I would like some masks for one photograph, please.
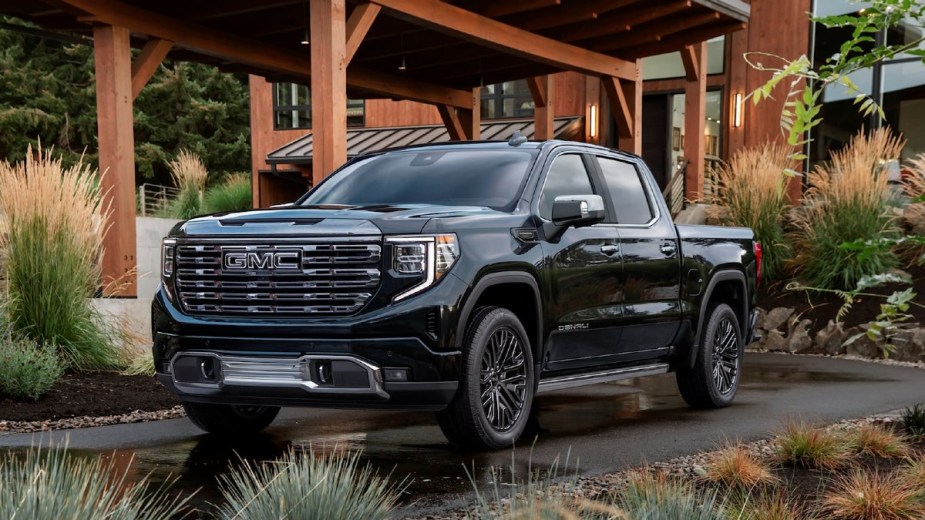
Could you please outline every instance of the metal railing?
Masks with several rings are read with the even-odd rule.
[[[686,172],[689,161],[685,161],[683,165],[677,169],[663,191],[663,195],[672,217],[674,217],[684,209],[685,203],[684,197],[686,190]]]
[[[155,216],[162,212],[171,202],[177,198],[179,192],[178,188],[166,186],[146,183],[138,187],[139,192],[138,197],[139,206],[138,211],[141,217],[151,216]]]

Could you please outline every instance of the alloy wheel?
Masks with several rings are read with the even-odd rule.
[[[730,318],[726,317],[717,326],[713,339],[712,374],[716,390],[722,395],[727,395],[735,389],[738,376],[738,364],[739,350],[738,339],[733,322]]]
[[[512,428],[517,422],[523,412],[526,398],[527,370],[525,359],[524,344],[513,330],[507,327],[501,327],[492,333],[482,357],[480,375],[480,392],[482,405],[485,416],[489,423],[496,431],[503,432]]]

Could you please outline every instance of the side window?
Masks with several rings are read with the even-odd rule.
[[[599,162],[610,198],[613,202],[618,224],[645,224],[652,220],[654,214],[650,205],[649,199],[643,185],[641,176],[633,164],[626,162],[604,157],[598,157]]]
[[[566,154],[556,157],[547,174],[539,204],[540,217],[551,220],[553,202],[556,197],[566,195],[589,195],[594,193],[588,173],[579,154]]]

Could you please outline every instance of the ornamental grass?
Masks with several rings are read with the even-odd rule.
[[[251,179],[249,174],[241,172],[228,175],[221,183],[210,188],[205,193],[202,206],[203,213],[212,213],[248,210],[253,208],[253,200]]]
[[[118,361],[117,331],[109,329],[90,301],[100,288],[102,244],[109,208],[103,201],[98,172],[82,162],[67,168],[48,151],[39,150],[34,153],[30,146],[23,163],[0,162],[0,212],[6,216],[7,233],[0,236],[0,247],[5,255],[3,278],[6,282],[8,295],[7,312],[12,332],[45,345],[55,345],[70,366],[76,369],[112,368]]]
[[[168,164],[172,179],[179,190],[177,197],[166,210],[166,214],[171,217],[185,220],[203,213],[203,194],[205,189],[208,172],[200,157],[194,153],[184,150],[179,152],[178,156]]]
[[[864,253],[841,246],[846,243],[860,241],[873,241],[879,238],[896,236],[898,229],[889,211],[888,174],[882,165],[899,158],[904,142],[886,127],[854,136],[846,148],[832,154],[830,164],[818,167],[809,177],[810,187],[806,194],[803,206],[795,214],[794,222],[795,256],[791,264],[799,277],[806,285],[819,288],[851,290],[863,276],[883,273],[899,263],[893,250],[885,249]]]
[[[716,171],[718,187],[712,201],[711,218],[724,225],[747,227],[752,228],[763,247],[763,276],[769,279],[778,279],[784,276],[784,264],[790,255],[790,246],[784,232],[784,218],[791,204],[785,190],[790,178],[784,172],[790,162],[788,149],[777,143],[768,143],[760,147],[743,149],[735,153],[728,164]]]

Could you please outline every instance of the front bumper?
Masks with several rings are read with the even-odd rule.
[[[182,314],[160,289],[152,304],[153,352],[158,380],[182,400],[202,403],[381,408],[442,409],[452,400],[458,385],[461,354],[457,348],[443,346],[455,344],[455,325],[465,285],[454,277],[447,277],[424,298],[416,298],[376,311],[347,318],[320,320],[294,320],[241,317],[199,317]],[[216,368],[209,381],[200,381],[175,371],[177,360],[186,359],[192,367],[209,358]],[[320,384],[314,367],[319,361],[333,365],[346,384]],[[438,335],[428,334],[423,325],[435,316],[439,317]],[[403,380],[390,380],[388,373],[395,370],[404,371]]]

